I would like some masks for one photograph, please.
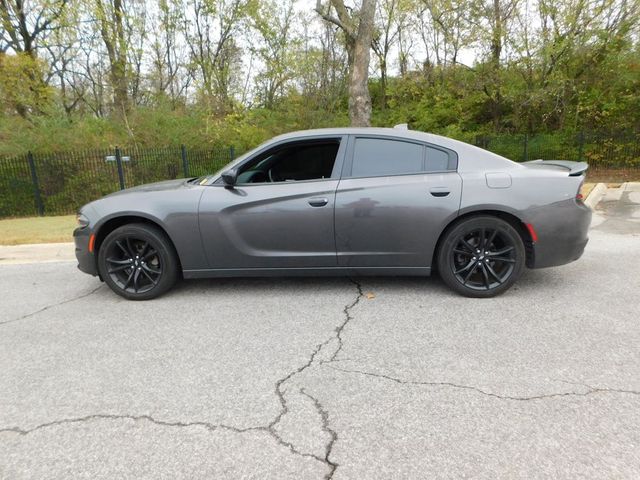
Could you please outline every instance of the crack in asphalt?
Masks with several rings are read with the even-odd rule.
[[[293,448],[295,448],[290,442],[286,442],[277,432],[276,427],[281,420],[289,411],[286,396],[286,390],[282,387],[294,377],[312,366],[318,354],[328,345],[334,340],[338,340],[338,346],[330,358],[334,358],[341,351],[343,346],[342,333],[347,324],[354,318],[351,314],[351,310],[358,304],[363,295],[361,284],[353,278],[348,279],[356,286],[357,291],[357,295],[355,300],[344,307],[343,311],[344,319],[334,330],[334,334],[316,346],[306,362],[302,365],[277,381],[275,385],[275,393],[281,406],[281,410],[266,428],[276,440]],[[332,477],[337,467],[338,466],[326,458],[322,458],[312,454],[308,454],[317,459],[329,467],[330,471],[328,478]]]
[[[176,422],[160,420],[148,415],[110,414],[94,414],[81,417],[63,419],[45,423],[36,426],[30,429],[22,429],[18,427],[9,427],[0,429],[0,433],[14,433],[20,435],[27,435],[36,431],[52,427],[68,424],[81,423],[104,419],[107,420],[122,420],[145,421],[161,426],[168,427],[186,428],[201,427],[206,429],[212,432],[221,430],[241,434],[253,432],[261,432],[266,433],[276,439],[277,443],[286,448],[292,453],[299,456],[311,458],[324,463],[324,459],[315,455],[302,452],[296,449],[294,445],[281,439],[266,427],[261,426],[255,427],[239,428],[224,424],[214,424],[202,421],[186,422],[174,421]]]
[[[330,358],[330,362],[331,361],[335,360],[337,356],[341,351],[343,347],[342,333],[344,329],[350,321],[354,318],[351,314],[351,310],[359,303],[363,296],[362,286],[359,282],[351,278],[350,277],[350,281],[356,286],[358,294],[356,298],[352,303],[345,306],[343,310],[343,314],[345,315],[345,321],[335,330],[336,334],[336,338],[338,342],[338,348],[334,352]]]
[[[243,428],[239,428],[223,424],[214,424],[202,421],[186,422],[175,422],[159,420],[149,415],[133,415],[95,414],[82,417],[62,419],[41,424],[29,429],[22,429],[18,427],[1,428],[0,433],[12,432],[21,435],[26,435],[45,428],[67,424],[80,423],[102,419],[113,420],[120,420],[147,421],[161,426],[182,428],[203,427],[210,431],[225,430],[240,434],[251,432],[262,432],[268,434],[281,446],[288,449],[292,454],[313,459],[326,465],[329,469],[329,473],[325,475],[325,479],[331,479],[338,465],[329,458],[333,447],[338,438],[337,434],[329,425],[327,412],[317,399],[301,389],[300,393],[311,399],[322,420],[322,428],[331,438],[324,448],[325,452],[324,457],[310,453],[301,451],[292,443],[282,438],[276,428],[282,419],[290,411],[287,401],[285,384],[293,378],[312,366],[318,354],[335,339],[339,344],[330,357],[333,360],[343,347],[342,333],[347,324],[354,318],[351,314],[351,310],[358,304],[363,295],[361,284],[353,279],[349,279],[357,288],[357,295],[355,300],[345,306],[343,310],[344,319],[334,330],[334,334],[316,346],[306,362],[277,381],[274,390],[280,404],[280,411],[268,425]],[[58,303],[47,306],[39,310],[15,319],[2,323],[9,323],[27,318],[59,305],[72,302],[88,296],[96,292],[102,285],[90,292]]]
[[[324,460],[331,468],[330,472],[325,476],[325,480],[331,480],[338,466],[339,465],[330,459],[334,444],[337,442],[338,438],[337,432],[330,427],[328,413],[319,400],[308,393],[303,388],[299,391],[312,401],[322,420],[322,430],[329,435],[329,440],[324,448],[325,452]]]
[[[27,435],[36,431],[55,426],[67,424],[80,423],[103,419],[112,420],[126,420],[141,421],[145,420],[158,425],[172,427],[203,427],[211,431],[226,427],[219,425],[214,425],[207,422],[173,422],[160,420],[156,419],[149,415],[128,415],[106,414],[94,414],[81,417],[63,419],[45,423],[36,426],[30,429],[23,429],[16,427],[12,427],[0,429],[0,433],[11,432],[21,435]]]
[[[341,372],[361,375],[384,379],[398,384],[407,385],[438,387],[444,387],[474,391],[483,395],[503,400],[520,401],[528,401],[570,396],[583,397],[599,393],[614,393],[636,395],[640,395],[640,391],[594,387],[586,384],[580,384],[589,390],[582,392],[562,392],[536,395],[532,396],[515,396],[503,395],[486,391],[474,386],[457,384],[450,382],[443,382],[406,380],[388,375],[358,370],[345,369],[328,365],[328,367]]]
[[[55,307],[70,303],[87,297],[95,293],[105,285],[103,283],[94,289],[88,292],[72,298],[68,299],[52,304],[45,306],[40,309],[21,316],[17,318],[0,322],[0,325],[3,325],[23,320],[34,316]]]

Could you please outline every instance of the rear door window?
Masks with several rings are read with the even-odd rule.
[[[396,175],[420,173],[424,171],[424,147],[420,144],[405,141],[376,138],[355,138],[351,173],[351,177],[362,177]]]

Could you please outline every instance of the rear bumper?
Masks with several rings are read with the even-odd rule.
[[[572,243],[554,246],[534,244],[534,249],[533,268],[543,268],[562,265],[578,260],[581,257],[588,242],[588,238],[584,238]]]
[[[538,210],[532,219],[532,223],[538,236],[538,241],[533,243],[533,257],[529,263],[532,268],[542,268],[563,265],[575,261],[581,257],[588,242],[588,231],[591,221],[592,213],[590,209],[583,204],[572,199]]]
[[[98,274],[95,257],[94,254],[89,251],[89,242],[92,231],[89,227],[83,228],[76,228],[73,233],[75,246],[75,254],[78,261],[78,269],[85,273],[95,276],[99,275]]]

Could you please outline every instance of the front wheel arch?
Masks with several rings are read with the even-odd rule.
[[[531,268],[534,260],[532,247],[533,241],[530,234],[523,221],[515,215],[504,211],[494,210],[479,210],[466,213],[457,217],[451,221],[447,225],[441,232],[433,252],[431,263],[431,272],[437,272],[437,260],[442,243],[449,231],[454,228],[463,221],[475,216],[493,216],[509,223],[519,234],[525,246],[526,260],[526,267]]]
[[[129,224],[137,223],[150,225],[162,231],[169,241],[178,265],[178,271],[181,277],[182,275],[182,265],[181,260],[174,243],[171,237],[163,226],[156,222],[146,217],[134,215],[121,215],[109,219],[100,226],[96,232],[94,251],[94,257],[96,266],[96,270],[98,270],[98,260],[99,250],[104,240],[111,232],[120,227]]]
[[[105,283],[117,294],[129,300],[147,300],[155,298],[170,290],[180,277],[180,271],[178,259],[171,242],[169,238],[162,229],[148,223],[126,223],[112,231],[104,238],[104,243],[97,256],[98,269]]]

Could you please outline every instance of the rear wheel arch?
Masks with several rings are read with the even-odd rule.
[[[101,225],[99,227],[96,233],[95,241],[94,254],[96,261],[96,268],[97,264],[98,253],[105,238],[114,230],[122,226],[130,224],[144,224],[154,227],[162,232],[168,240],[173,250],[173,252],[178,263],[178,271],[182,273],[182,266],[179,254],[171,237],[163,226],[157,222],[149,218],[137,215],[121,215],[109,219]]]
[[[457,225],[463,221],[473,217],[486,216],[492,216],[505,221],[511,225],[519,234],[525,246],[526,258],[526,266],[531,268],[534,260],[533,255],[533,250],[531,247],[533,242],[530,234],[524,222],[514,214],[505,211],[489,210],[478,210],[465,213],[451,220],[441,232],[432,256],[431,267],[432,271],[437,270],[437,259],[443,241],[447,233]]]

